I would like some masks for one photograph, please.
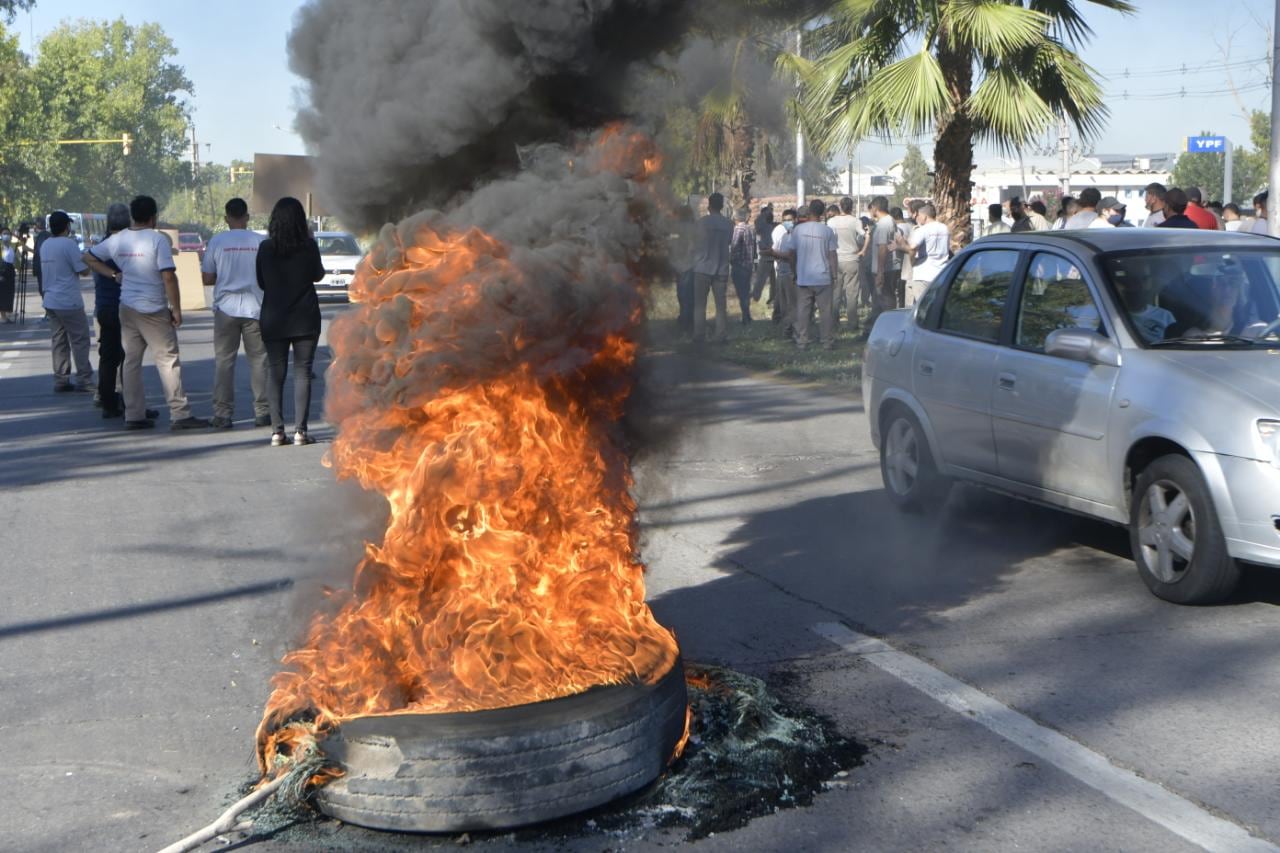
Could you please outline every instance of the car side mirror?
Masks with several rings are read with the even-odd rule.
[[[1055,330],[1048,335],[1045,346],[1046,354],[1086,363],[1116,367],[1121,366],[1121,351],[1109,338],[1089,330],[1077,328]]]

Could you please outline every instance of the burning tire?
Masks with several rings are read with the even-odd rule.
[[[375,829],[428,832],[504,829],[548,820],[588,809],[642,788],[656,778],[669,761],[685,730],[687,697],[682,664],[678,661],[657,683],[600,687],[574,696],[508,708],[470,712],[362,717],[346,722],[323,741],[323,750],[347,774],[318,790],[316,803],[322,812],[343,821]]]

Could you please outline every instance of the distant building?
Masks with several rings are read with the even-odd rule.
[[[1154,182],[1168,185],[1176,154],[1122,155],[1093,154],[1077,159],[1071,164],[1070,187],[1073,196],[1086,187],[1096,187],[1103,197],[1113,196],[1126,205],[1128,220],[1137,226],[1146,218],[1143,188]],[[987,206],[1019,196],[1025,200],[1048,197],[1058,198],[1061,186],[1061,160],[1055,157],[1028,157],[1020,163],[1015,159],[998,158],[980,162],[973,172],[973,218],[975,222],[985,222]]]

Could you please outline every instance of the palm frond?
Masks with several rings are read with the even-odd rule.
[[[968,112],[975,122],[980,136],[1006,152],[1011,152],[1033,140],[1056,120],[1055,111],[1041,96],[1036,87],[1016,66],[1000,66],[987,73],[968,101]]]
[[[936,58],[927,51],[921,51],[886,67],[857,87],[850,89],[844,97],[831,102],[831,107],[825,116],[819,114],[819,126],[811,131],[821,151],[825,152],[850,145],[868,136],[898,133],[909,135],[931,130],[939,117],[952,106],[943,72]]]
[[[1036,50],[1025,65],[1028,80],[1052,109],[1063,112],[1084,139],[1093,139],[1101,134],[1109,114],[1096,73],[1071,49],[1054,39],[1047,39]]]
[[[1093,31],[1077,7],[1076,0],[1029,0],[1029,8],[1047,14],[1062,30],[1063,39],[1067,45],[1080,45],[1088,41],[1093,35]],[[1125,14],[1130,14],[1136,12],[1136,6],[1126,0],[1086,0],[1096,5]]]
[[[941,9],[941,23],[947,32],[952,43],[972,50],[985,58],[1001,58],[1014,52],[1034,46],[1045,34],[1051,18],[1041,12],[999,0],[949,0]]]

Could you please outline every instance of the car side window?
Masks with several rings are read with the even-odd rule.
[[[974,252],[966,259],[948,289],[943,304],[939,330],[994,343],[998,341],[1008,295],[1020,254],[1013,250],[986,250]]]
[[[1014,344],[1019,348],[1043,353],[1048,334],[1060,329],[1080,328],[1106,335],[1100,312],[1079,268],[1072,262],[1058,255],[1040,253],[1033,256],[1027,269],[1025,285],[1021,295]]]

